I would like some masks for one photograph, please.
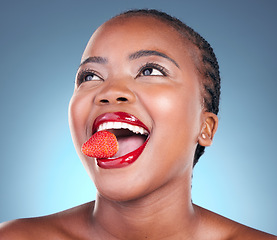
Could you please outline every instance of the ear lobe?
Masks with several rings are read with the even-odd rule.
[[[210,146],[212,143],[213,138],[215,133],[217,129],[218,123],[218,118],[216,114],[209,112],[205,112],[204,115],[204,122],[200,133],[198,139],[198,143],[202,146],[207,147],[205,146]]]

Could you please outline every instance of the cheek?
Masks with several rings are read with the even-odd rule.
[[[153,106],[154,106],[158,109],[163,111],[166,112],[170,111],[170,109],[174,109],[175,105],[174,103],[174,99],[173,99],[167,94],[158,94],[158,96],[152,96],[155,98],[152,101]]]
[[[196,90],[189,88],[185,88],[181,86],[177,85],[178,86],[162,86],[159,88],[153,89],[146,93],[143,98],[145,101],[145,105],[153,120],[155,124],[163,124],[172,128],[172,130],[179,128],[189,127],[186,125],[194,124],[199,118],[202,109],[198,92]]]
[[[153,121],[153,136],[155,136],[155,140],[154,142],[155,148],[159,149],[159,153],[161,157],[164,155],[171,156],[172,159],[179,159],[185,157],[185,159],[192,159],[197,142],[199,130],[200,129],[201,109],[200,99],[197,90],[185,88],[181,86],[165,86],[150,92],[143,98],[149,100],[144,102]]]
[[[89,96],[83,96],[75,94],[73,94],[69,106],[69,123],[72,136],[73,140],[74,143],[76,148],[79,148],[82,143],[87,140],[87,136],[90,129],[86,129],[87,123],[91,110],[91,104],[89,104]]]

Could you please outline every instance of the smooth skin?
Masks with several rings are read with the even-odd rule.
[[[52,215],[38,218],[17,220],[2,224],[0,239],[116,239],[132,240],[151,239],[160,240],[195,239],[199,240],[250,239],[277,239],[273,236],[247,227],[197,206],[191,202],[191,180],[194,151],[198,143],[204,146],[210,146],[219,121],[216,115],[205,111],[201,94],[201,79],[197,72],[191,53],[192,46],[184,41],[177,31],[157,19],[145,16],[124,18],[118,17],[103,24],[92,36],[83,54],[81,64],[77,74],[75,89],[69,107],[69,118],[72,137],[78,153],[87,171],[97,188],[98,194],[95,201]],[[132,114],[142,121],[150,130],[150,139],[145,149],[137,161],[126,167],[118,169],[100,169],[93,159],[83,155],[80,150],[82,145],[92,134],[92,125],[96,117],[105,112],[126,112]],[[152,51],[152,54],[137,54],[142,51]]]

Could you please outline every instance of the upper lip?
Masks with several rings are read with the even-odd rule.
[[[99,115],[97,118],[96,118],[93,124],[92,130],[94,134],[96,132],[100,125],[106,122],[119,122],[126,123],[132,125],[141,127],[145,129],[148,133],[150,132],[147,126],[136,117],[134,115],[124,112],[110,112]]]

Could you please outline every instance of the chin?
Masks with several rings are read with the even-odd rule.
[[[132,186],[127,186],[124,184],[120,186],[109,185],[109,186],[100,185],[96,186],[99,195],[100,195],[106,199],[117,202],[123,202],[134,201],[140,199],[150,193],[152,191],[147,191],[148,188],[144,186],[138,186],[140,185]]]
[[[128,167],[120,169],[108,171],[107,170],[97,169],[91,176],[99,194],[105,198],[114,201],[123,202],[135,200],[139,199],[150,193],[154,190],[155,186],[153,179],[150,174],[146,175],[147,174],[142,172],[132,171],[133,170],[130,165]]]

